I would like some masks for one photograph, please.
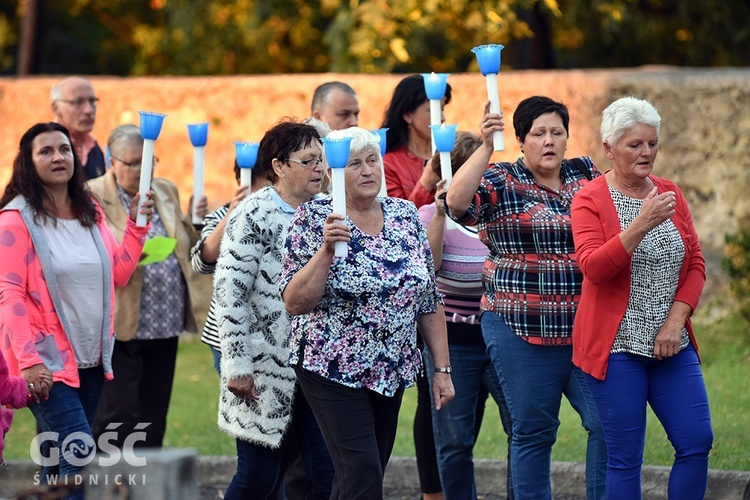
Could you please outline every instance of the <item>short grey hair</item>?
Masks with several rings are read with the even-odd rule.
[[[602,120],[600,130],[602,141],[611,147],[615,146],[626,130],[639,123],[651,126],[655,128],[659,137],[661,117],[655,107],[648,101],[632,97],[623,97],[610,104],[602,113]]]
[[[382,168],[382,160],[380,153],[379,138],[373,133],[365,129],[358,127],[351,127],[347,129],[333,131],[326,137],[329,139],[341,139],[347,137],[351,137],[350,148],[350,156],[359,154],[364,151],[377,154],[380,165]],[[326,162],[326,167],[328,163],[325,157],[325,150],[324,152],[324,159]]]
[[[61,85],[62,82],[59,82],[53,86],[50,91],[50,102],[53,103],[63,98],[62,94]]]
[[[107,141],[107,146],[111,154],[119,155],[125,148],[142,145],[143,143],[139,127],[131,124],[125,124],[117,127],[111,132]]]
[[[303,124],[313,126],[318,132],[320,138],[324,138],[328,136],[331,132],[331,127],[327,123],[317,119],[313,117],[306,117],[302,122]]]
[[[311,112],[319,110],[330,103],[330,96],[333,90],[337,89],[354,97],[357,96],[356,92],[348,84],[337,81],[333,81],[322,84],[315,89],[311,105]]]
[[[50,104],[60,100],[64,99],[63,92],[63,88],[68,84],[74,82],[87,83],[93,89],[91,82],[87,79],[80,76],[69,76],[62,79],[52,86],[50,93]]]

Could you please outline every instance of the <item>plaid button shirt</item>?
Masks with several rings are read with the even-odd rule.
[[[456,220],[465,225],[477,226],[480,238],[490,250],[483,272],[484,293],[481,304],[482,310],[494,312],[501,316],[511,329],[529,343],[544,345],[571,345],[574,316],[581,291],[582,275],[576,263],[570,216],[570,208],[573,196],[588,181],[585,173],[568,160],[563,160],[561,171],[561,189],[556,191],[537,183],[532,173],[519,158],[515,163],[492,163],[486,171],[472,203],[464,216]],[[581,157],[584,166],[596,177],[600,174],[589,157]]]

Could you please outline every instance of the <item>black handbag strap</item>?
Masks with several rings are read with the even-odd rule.
[[[592,180],[593,176],[591,171],[583,160],[579,158],[574,158],[569,160],[589,181]]]

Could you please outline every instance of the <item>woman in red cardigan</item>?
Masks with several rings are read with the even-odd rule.
[[[584,276],[582,294],[573,330],[573,362],[584,371],[599,410],[608,450],[607,496],[609,500],[641,498],[641,472],[646,426],[646,403],[650,406],[663,426],[675,450],[675,460],[669,482],[669,499],[702,499],[706,490],[709,453],[713,439],[707,394],[701,372],[690,318],[697,305],[705,280],[705,266],[698,239],[685,198],[673,182],[651,175],[659,147],[660,115],[648,101],[627,97],[616,101],[604,110],[601,128],[604,150],[613,168],[580,190],[572,203],[572,227],[579,266]]]

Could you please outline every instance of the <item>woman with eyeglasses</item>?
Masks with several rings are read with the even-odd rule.
[[[218,424],[220,429],[236,439],[238,459],[236,472],[225,494],[225,499],[269,499],[282,480],[285,469],[288,447],[298,445],[302,455],[306,478],[305,490],[307,499],[328,499],[331,493],[333,467],[315,418],[304,396],[297,386],[293,369],[288,366],[290,317],[285,310],[278,285],[283,247],[290,221],[296,209],[319,193],[325,177],[320,136],[314,127],[292,121],[282,121],[267,131],[260,143],[258,163],[272,184],[247,196],[231,213],[225,227],[215,271],[213,300],[221,345],[221,375]]]
[[[60,476],[58,484],[73,484],[72,476],[80,474],[83,468],[74,451],[88,453],[92,442],[91,428],[105,381],[113,376],[112,347],[114,328],[115,287],[125,285],[136,267],[148,227],[137,227],[135,222],[139,198],[137,194],[122,210],[119,241],[111,233],[100,207],[85,188],[78,158],[75,154],[68,130],[58,123],[39,123],[30,128],[21,139],[10,180],[0,201],[0,322],[0,345],[11,375],[23,377],[28,394],[28,404],[42,431],[56,433],[55,441],[43,441],[56,449],[59,463],[44,464],[43,479]],[[153,212],[153,201],[149,199],[140,210],[149,218]],[[83,498],[83,491],[78,491],[67,498]],[[53,457],[49,448],[42,456]]]
[[[394,444],[401,401],[405,389],[414,385],[417,374],[421,369],[421,355],[416,343],[417,325],[434,360],[433,394],[436,409],[444,406],[454,397],[442,300],[436,285],[433,261],[428,239],[413,202],[390,197],[379,197],[382,164],[377,137],[364,129],[354,127],[331,133],[328,138],[352,137],[349,159],[345,169],[346,217],[332,212],[331,198],[314,200],[299,207],[291,223],[285,247],[284,264],[279,283],[287,310],[293,315],[290,342],[290,360],[300,385],[319,423],[336,471],[332,499],[383,499],[383,475]],[[335,242],[347,242],[347,256],[334,258]]]
[[[201,299],[198,295],[199,275],[192,271],[188,254],[198,235],[189,212],[186,216],[181,210],[178,191],[174,183],[164,178],[153,178],[151,183],[155,204],[155,211],[147,238],[164,237],[176,239],[175,249],[166,259],[138,267],[126,287],[117,291],[117,306],[115,310],[115,330],[117,334],[113,356],[114,380],[106,384],[93,431],[97,438],[106,431],[109,423],[122,423],[116,430],[116,438],[109,441],[116,446],[122,447],[126,438],[135,431],[146,433],[146,439],[135,443],[137,447],[161,448],[166,428],[166,420],[172,389],[179,335],[184,331],[197,331],[194,306]],[[139,128],[133,125],[121,125],[114,129],[108,139],[111,168],[101,177],[88,182],[89,188],[100,200],[109,227],[118,240],[122,238],[125,226],[126,208],[138,193],[143,144]],[[202,217],[208,211],[205,197],[197,207]]]

